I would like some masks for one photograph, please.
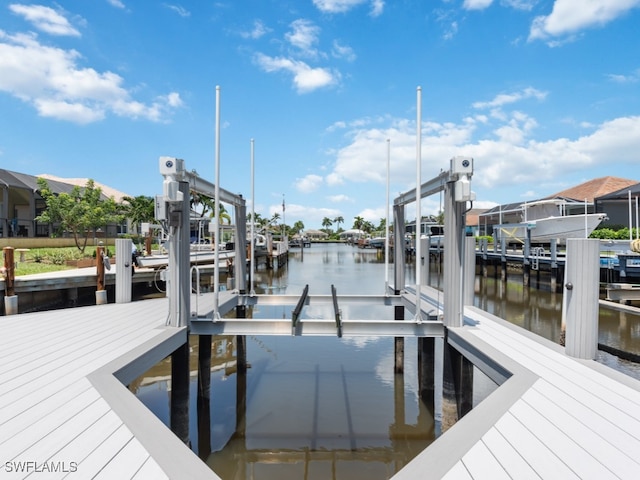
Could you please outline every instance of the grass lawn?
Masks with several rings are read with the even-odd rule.
[[[84,258],[91,258],[95,257],[96,246],[87,246],[83,254],[77,247],[47,248],[41,248],[31,249],[25,253],[25,262],[20,262],[20,255],[14,252],[14,260],[16,264],[15,276],[19,276],[71,269],[76,267],[67,265],[67,260],[78,260]],[[109,254],[114,253],[114,247],[109,247]]]

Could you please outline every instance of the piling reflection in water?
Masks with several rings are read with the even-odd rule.
[[[232,478],[258,478],[388,478],[428,445],[435,437],[433,414],[417,397],[417,377],[415,361],[408,365],[409,370],[404,376],[393,374],[393,339],[349,339],[296,337],[248,337],[247,342],[248,368],[245,373],[237,370],[237,398],[221,398],[213,386],[212,393],[212,453],[206,461],[223,479]],[[235,406],[235,413],[230,418],[229,413]]]
[[[438,388],[446,397],[434,400],[434,381],[442,383],[442,361],[434,376],[433,367],[444,355],[442,339],[405,339],[404,374],[394,373],[394,338],[358,337],[250,337],[191,338],[190,447],[224,479],[246,478],[265,479],[296,478],[387,479],[402,468],[460,416],[494,390],[495,386],[475,369],[463,377],[472,384],[467,384],[462,410],[457,409],[455,396],[461,393],[459,383]],[[330,284],[335,284],[339,295],[358,294],[382,294],[384,286],[384,259],[373,250],[365,251],[344,245],[313,246],[302,255],[293,254],[286,269],[256,272],[256,293],[284,293],[298,295],[307,283],[311,294],[329,294]],[[138,396],[165,424],[169,425],[170,364],[166,359],[132,387]],[[243,312],[249,318],[290,318],[292,306],[257,306]],[[345,312],[356,318],[380,316],[374,307],[364,313],[351,311],[345,304]],[[453,399],[453,412],[444,411],[447,395]],[[452,362],[452,370],[468,370],[469,365]],[[308,307],[304,315],[315,316],[324,314]],[[198,374],[203,382],[198,386]]]

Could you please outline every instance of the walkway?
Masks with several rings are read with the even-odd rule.
[[[473,479],[531,478],[556,479],[638,479],[640,473],[640,382],[593,361],[576,360],[565,355],[564,348],[473,307],[465,307],[465,327],[449,330],[449,341],[476,364],[496,378],[501,375],[499,366],[507,370],[508,380],[395,476],[395,480],[422,478]]]
[[[165,298],[122,304],[112,304],[0,317],[0,468],[0,478],[23,478],[37,471],[37,478],[97,478],[113,479],[154,478],[218,478],[149,411],[124,386],[186,342],[186,329],[165,327],[168,303]]]

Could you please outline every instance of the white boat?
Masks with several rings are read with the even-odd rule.
[[[523,243],[529,230],[532,243],[548,243],[553,239],[557,239],[559,243],[564,243],[569,238],[587,238],[608,215],[601,213],[586,213],[566,215],[566,200],[557,198],[526,203],[522,205],[522,223],[510,223],[495,225],[494,230],[498,239],[502,241]]]
[[[215,252],[210,245],[192,245],[190,251],[190,262],[192,265],[203,264],[214,264],[215,260]],[[137,265],[142,268],[151,268],[156,269],[165,267],[168,263],[169,259],[168,253],[159,253],[145,256],[139,256],[136,261]],[[232,262],[235,255],[235,251],[221,249],[218,254],[220,265],[226,267],[228,262]]]

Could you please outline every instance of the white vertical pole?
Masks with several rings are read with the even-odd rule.
[[[636,197],[636,240],[638,239],[638,235],[640,235],[640,223],[638,223],[640,220],[638,217],[638,197]]]
[[[632,205],[631,196],[631,192],[629,189],[628,194],[628,202],[629,230],[629,237],[630,243],[633,239],[632,234]]]
[[[421,87],[417,87],[417,103],[416,134],[416,239],[415,243],[416,253],[416,308],[415,319],[418,323],[422,321],[421,310],[421,244],[420,240],[421,234]]]
[[[219,270],[219,251],[220,241],[219,210],[220,206],[219,201],[220,194],[219,190],[220,180],[220,86],[216,86],[216,91],[215,136],[215,199],[214,204],[215,208],[214,213],[214,228],[215,232],[214,259],[214,308],[213,315],[215,320],[219,319]]]
[[[390,200],[389,196],[390,166],[390,139],[387,139],[387,155],[386,174],[387,178],[386,187],[386,209],[385,232],[385,295],[389,295],[389,204]]]
[[[588,210],[588,205],[587,200],[585,197],[584,204],[585,221],[584,223],[585,233],[584,238],[588,238],[588,216],[587,218]]]
[[[255,293],[253,279],[253,273],[256,266],[255,255],[255,233],[254,229],[255,221],[255,203],[254,174],[254,139],[251,139],[251,203],[251,225],[250,254],[251,258],[250,279],[250,296],[255,296]]]

